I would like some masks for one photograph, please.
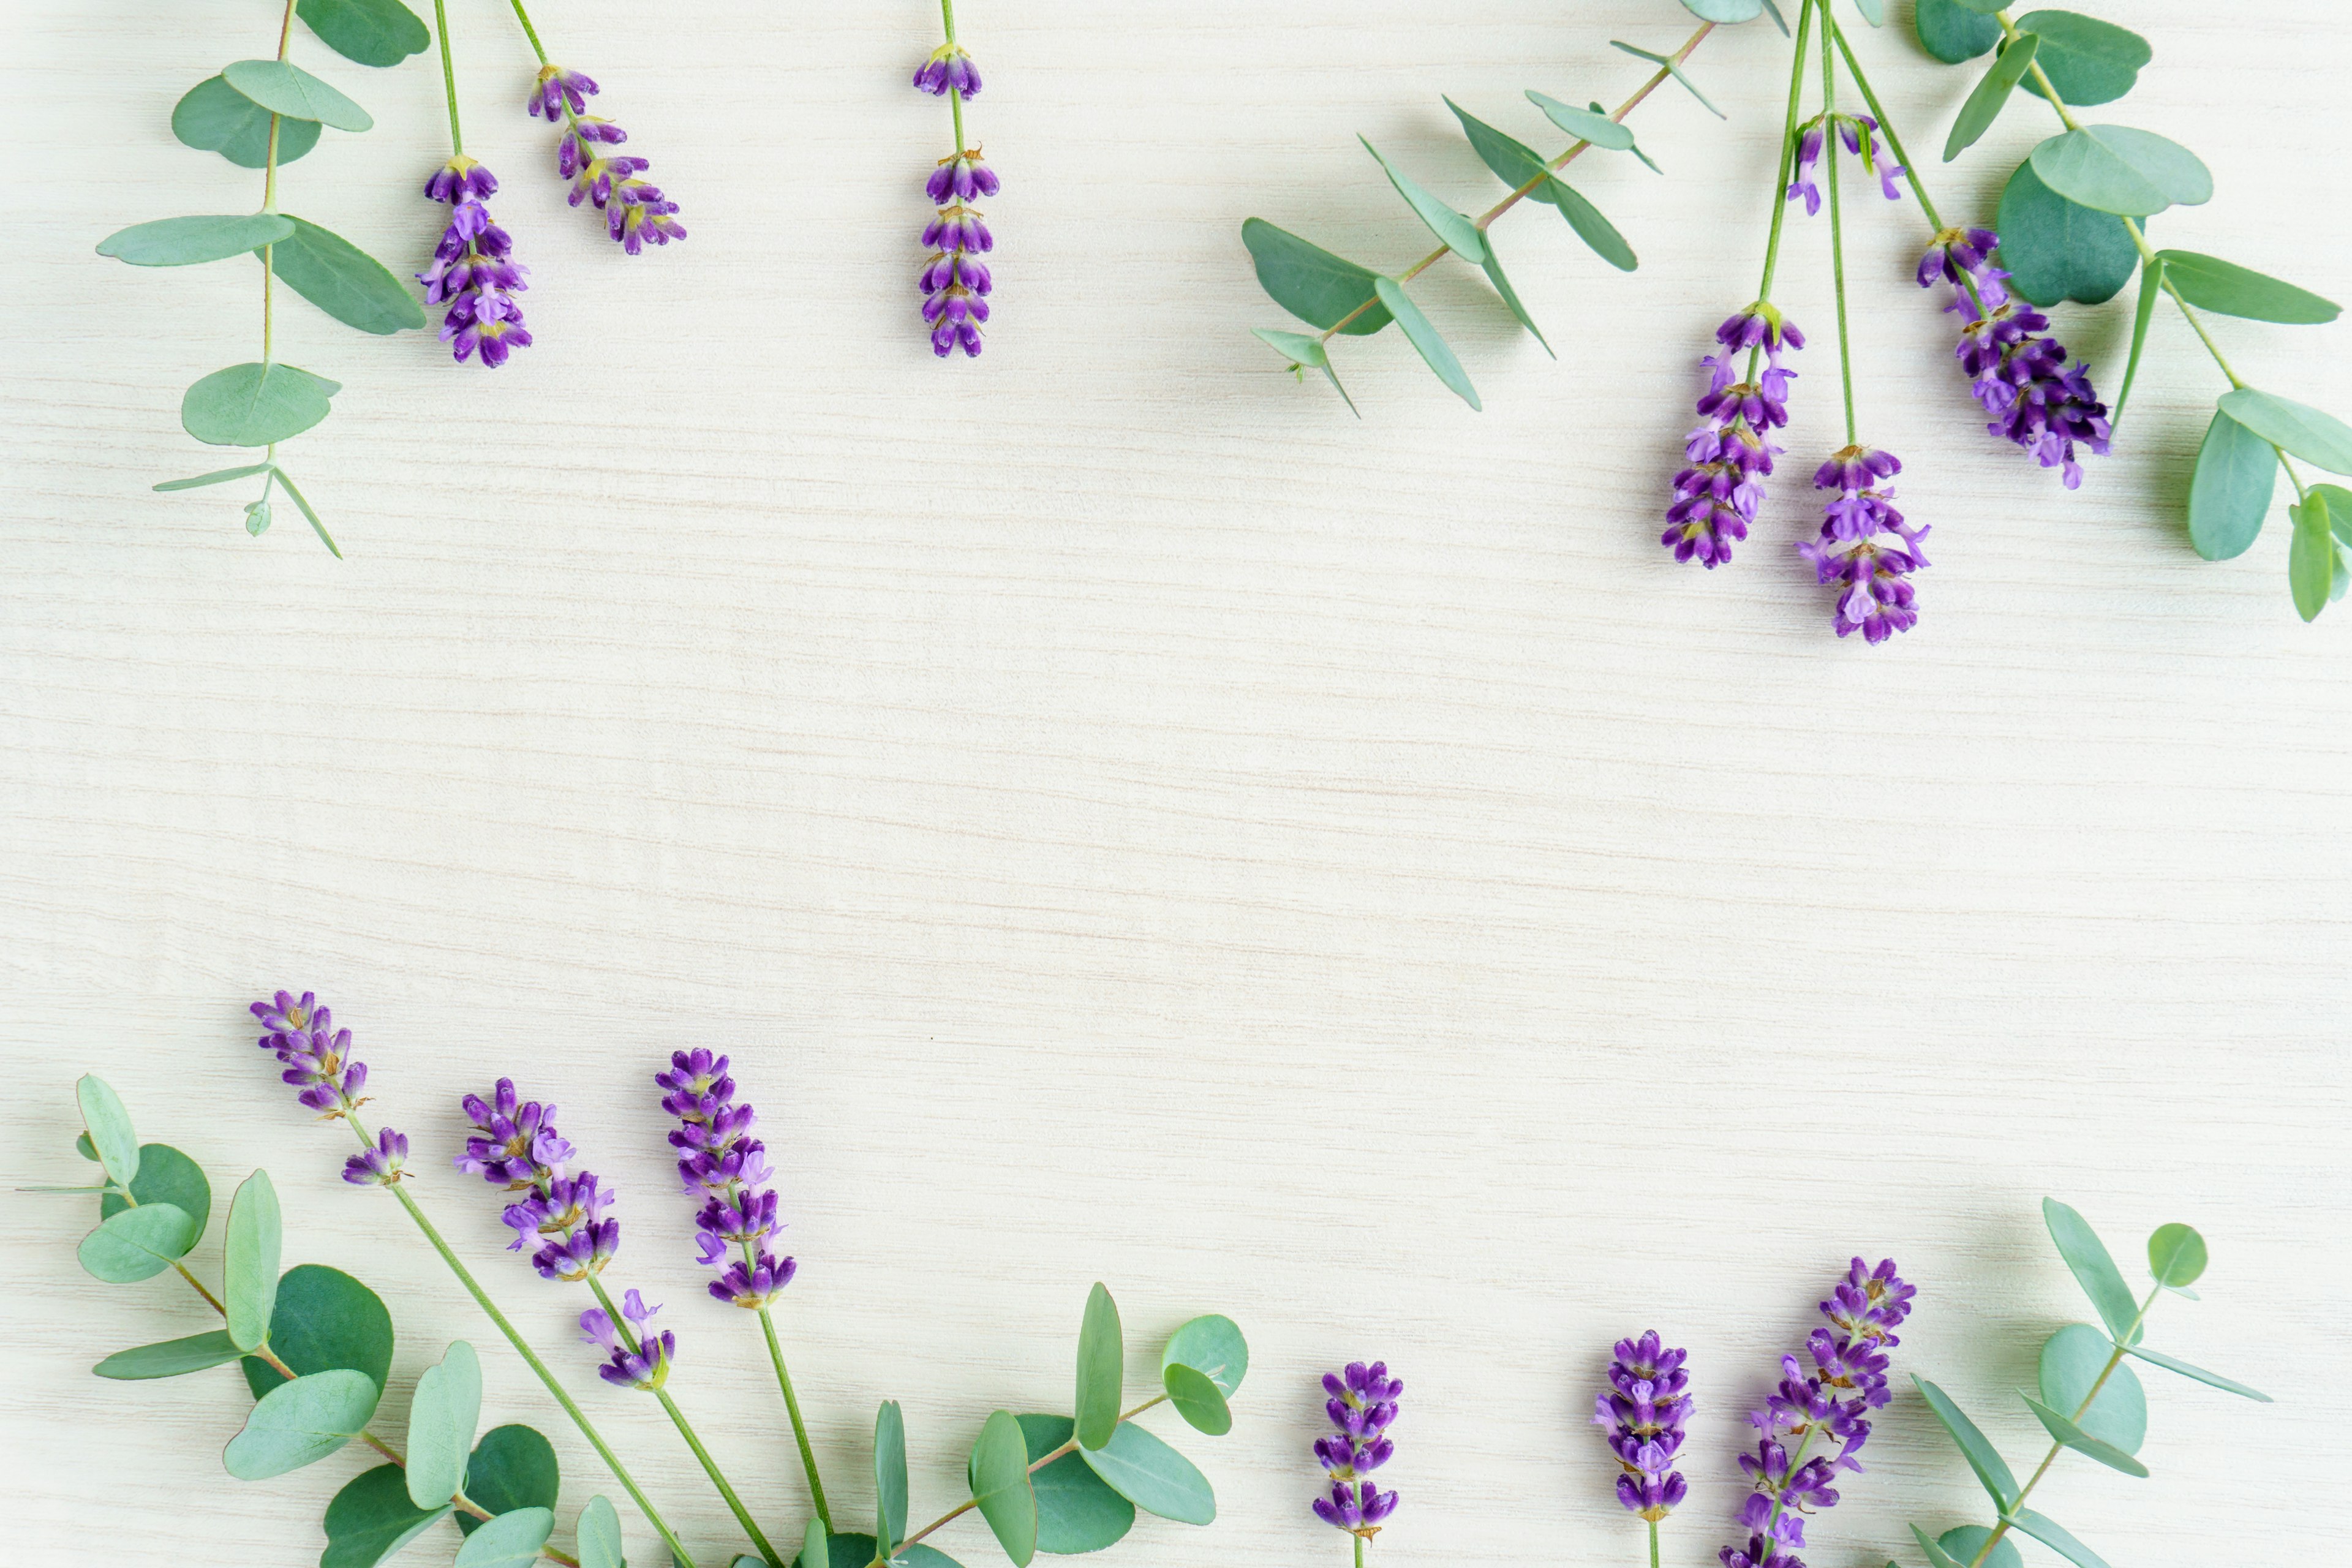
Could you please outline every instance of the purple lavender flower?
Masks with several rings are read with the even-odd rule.
[[[914,75],[913,85],[919,89],[936,97],[953,91],[966,101],[977,96],[982,85],[980,72],[969,54],[958,45],[948,43],[936,51]]]
[[[622,1331],[604,1309],[589,1309],[580,1318],[583,1342],[599,1345],[607,1352],[607,1363],[598,1368],[599,1375],[614,1385],[649,1392],[660,1389],[667,1379],[675,1356],[675,1335],[667,1330],[656,1335],[646,1332],[646,1320],[661,1310],[660,1306],[646,1307],[638,1291],[633,1288],[625,1293],[622,1312],[630,1328]]]
[[[1821,117],[1817,116],[1801,130],[1798,153],[1792,180],[1785,194],[1785,198],[1791,201],[1803,199],[1808,216],[1818,216],[1822,196],[1817,182],[1819,166],[1825,142]]]
[[[1620,1503],[1654,1526],[1686,1497],[1685,1477],[1670,1468],[1685,1436],[1684,1424],[1694,1407],[1687,1391],[1686,1350],[1664,1348],[1657,1331],[1648,1330],[1640,1338],[1617,1341],[1607,1389],[1597,1396],[1593,1423],[1610,1430],[1609,1444],[1622,1468],[1615,1484]]]
[[[992,250],[993,239],[980,213],[967,205],[978,197],[992,196],[1001,189],[997,174],[985,164],[979,149],[960,149],[940,162],[927,182],[927,193],[940,210],[923,230],[922,244],[933,249],[919,275],[919,288],[925,296],[920,317],[930,329],[934,353],[944,360],[960,348],[966,357],[977,357],[985,346],[982,328],[990,318],[991,269],[972,253]],[[980,75],[964,51],[950,39],[915,74],[915,87],[936,96],[954,91],[959,104],[980,90]],[[962,129],[961,108],[957,109],[956,130],[960,140]]]
[[[2059,468],[2065,489],[2077,489],[2083,479],[2077,443],[2099,456],[2109,451],[2110,426],[2106,405],[2096,397],[2085,363],[2069,366],[2066,348],[2045,332],[2049,318],[2004,287],[2010,275],[1991,263],[1990,253],[2000,241],[1993,230],[1940,230],[1922,258],[1916,278],[1924,289],[1941,279],[1955,286],[1946,310],[1958,316],[1963,325],[1955,353],[1972,380],[1972,394],[1991,419],[1986,427],[2032,454],[2043,468]]]
[[[425,195],[453,206],[450,219],[428,270],[417,275],[429,303],[448,305],[440,338],[452,345],[453,357],[460,363],[478,352],[486,368],[503,366],[514,347],[529,346],[533,341],[512,295],[526,289],[523,268],[510,259],[511,237],[491,219],[483,200],[498,189],[496,178],[475,160],[456,154],[426,183]]]
[[[1744,1544],[1723,1546],[1718,1554],[1724,1568],[1805,1568],[1790,1548],[1803,1548],[1805,1512],[1834,1507],[1840,1495],[1831,1482],[1839,1471],[1862,1472],[1856,1455],[1872,1431],[1865,1414],[1889,1403],[1886,1352],[1901,1342],[1894,1331],[1907,1317],[1916,1289],[1898,1278],[1893,1259],[1882,1260],[1874,1270],[1858,1256],[1820,1310],[1832,1327],[1813,1331],[1806,1346],[1814,1366],[1806,1371],[1794,1355],[1783,1357],[1781,1384],[1748,1419],[1760,1434],[1756,1453],[1738,1461],[1754,1488],[1738,1515],[1748,1533]],[[1835,1455],[1808,1453],[1822,1438],[1839,1446]]]
[[[1732,559],[1732,543],[1746,539],[1764,495],[1764,483],[1782,448],[1769,440],[1767,432],[1787,425],[1788,384],[1796,374],[1782,363],[1781,353],[1803,348],[1803,333],[1768,302],[1760,301],[1727,319],[1716,331],[1721,352],[1700,361],[1710,371],[1708,387],[1696,404],[1705,421],[1685,438],[1686,466],[1676,474],[1661,542],[1673,551],[1677,563],[1696,559],[1709,569]],[[1753,380],[1740,380],[1736,355],[1748,350],[1751,371],[1760,350],[1765,366]]]
[[[367,1101],[361,1092],[367,1079],[367,1068],[353,1056],[352,1031],[334,1027],[331,1008],[319,1004],[314,994],[307,991],[299,997],[280,989],[270,1001],[249,1004],[249,1011],[267,1031],[257,1043],[283,1064],[282,1080],[297,1088],[299,1103],[329,1118],[349,1118],[355,1130],[361,1128],[354,1112]],[[410,1143],[404,1135],[387,1127],[379,1131],[374,1146],[346,1160],[342,1174],[349,1184],[390,1185],[401,1179]]]
[[[576,1152],[554,1128],[555,1106],[520,1100],[511,1079],[501,1079],[489,1100],[475,1095],[464,1096],[460,1104],[475,1129],[454,1163],[457,1170],[482,1177],[492,1184],[518,1191],[554,1180]]]
[[[599,92],[598,83],[583,73],[552,64],[543,67],[526,102],[526,112],[554,123],[560,113],[566,123],[558,143],[558,172],[571,185],[569,203],[576,207],[585,199],[605,215],[608,236],[632,256],[640,254],[646,244],[664,245],[687,237],[688,230],[677,221],[678,205],[642,176],[650,162],[640,156],[599,152],[626,142],[627,132],[607,120],[584,114],[585,99]]]
[[[1398,1504],[1396,1490],[1381,1491],[1368,1477],[1391,1458],[1394,1446],[1384,1433],[1396,1417],[1403,1384],[1388,1376],[1385,1363],[1349,1363],[1341,1373],[1325,1374],[1326,1413],[1337,1431],[1316,1441],[1313,1450],[1331,1483],[1328,1494],[1313,1500],[1313,1512],[1325,1522],[1362,1538],[1373,1536]]]
[[[600,91],[597,82],[583,73],[551,64],[543,66],[526,101],[526,113],[544,118],[552,125],[561,114],[578,115],[584,110],[585,98]]]
[[[1814,118],[1801,129],[1794,176],[1784,195],[1788,201],[1803,200],[1808,216],[1818,216],[1822,194],[1818,183],[1819,165],[1825,144],[1824,118],[1834,124],[1837,137],[1849,152],[1868,156],[1886,200],[1899,200],[1903,193],[1897,181],[1906,171],[1895,162],[1878,132],[1878,122],[1870,115],[1832,114]]]
[[[767,1244],[782,1228],[778,1194],[764,1184],[771,1179],[762,1142],[752,1135],[758,1121],[752,1106],[737,1102],[728,1057],[699,1049],[673,1052],[670,1069],[655,1075],[664,1110],[681,1122],[668,1140],[682,1153],[677,1165],[685,1194],[705,1200],[696,1220],[700,1262],[725,1270],[707,1287],[715,1299],[751,1310],[763,1309],[794,1277],[796,1259],[773,1256]]]
[[[1908,574],[1928,563],[1919,545],[1928,528],[1910,528],[1892,503],[1893,492],[1881,482],[1901,469],[1900,461],[1889,453],[1855,445],[1841,448],[1815,472],[1815,487],[1839,493],[1824,506],[1824,521],[1816,540],[1798,543],[1799,552],[1815,567],[1819,584],[1841,584],[1834,628],[1841,638],[1861,630],[1869,643],[1877,644],[1917,623],[1914,590]]]
[[[375,1147],[362,1153],[347,1157],[342,1179],[354,1184],[376,1184],[389,1186],[402,1179],[410,1144],[405,1135],[387,1128],[380,1131]]]

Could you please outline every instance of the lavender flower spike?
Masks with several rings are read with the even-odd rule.
[[[922,244],[932,251],[919,273],[919,287],[924,297],[920,316],[929,329],[934,355],[946,360],[960,349],[967,358],[977,357],[985,346],[982,328],[989,319],[992,275],[982,254],[992,249],[993,238],[979,211],[968,205],[977,198],[994,195],[1001,187],[997,174],[986,165],[978,148],[965,146],[964,103],[981,91],[981,72],[955,38],[951,12],[943,12],[948,30],[944,43],[913,76],[917,89],[950,100],[956,151],[940,161],[927,182],[927,193],[939,210],[923,230]]]
[[[1610,1430],[1609,1444],[1622,1468],[1615,1486],[1621,1504],[1654,1526],[1685,1500],[1687,1489],[1684,1477],[1670,1468],[1685,1437],[1684,1424],[1694,1407],[1687,1391],[1686,1350],[1664,1348],[1656,1331],[1646,1331],[1640,1338],[1617,1341],[1607,1389],[1597,1396],[1593,1423]]]
[[[1368,1478],[1391,1458],[1394,1444],[1384,1434],[1396,1416],[1403,1383],[1389,1376],[1384,1363],[1349,1363],[1341,1373],[1325,1374],[1326,1413],[1337,1431],[1316,1441],[1313,1450],[1331,1483],[1328,1496],[1316,1498],[1312,1505],[1316,1517],[1364,1541],[1374,1535],[1399,1503],[1396,1490],[1382,1491]]]
[[[1971,391],[1990,419],[1987,428],[2032,454],[2043,468],[2058,468],[2065,489],[2078,489],[2082,479],[2077,443],[2099,456],[2110,450],[2107,406],[2096,397],[2084,363],[2069,366],[2066,348],[2045,332],[2048,318],[2005,289],[2010,275],[1990,261],[2000,237],[1991,230],[1974,228],[1938,231],[1918,266],[1917,281],[1925,289],[1942,279],[1955,288],[1945,308],[1963,322],[1956,354],[1971,379]]]
[[[532,339],[512,295],[527,289],[524,268],[510,259],[511,237],[491,219],[484,202],[499,189],[495,177],[477,161],[457,153],[433,174],[424,189],[428,197],[452,205],[451,216],[428,270],[418,274],[428,303],[447,305],[440,340],[451,344],[454,360],[462,363],[478,352],[485,368],[503,366],[514,348],[530,345]]]
[[[1731,559],[1733,542],[1745,540],[1765,493],[1762,480],[1772,473],[1773,458],[1784,449],[1768,440],[1768,432],[1787,425],[1788,384],[1796,374],[1782,363],[1782,352],[1802,349],[1804,334],[1767,301],[1759,301],[1722,321],[1716,333],[1721,351],[1699,362],[1710,371],[1708,388],[1696,406],[1706,420],[1685,438],[1686,466],[1676,474],[1661,542],[1682,563],[1696,558],[1708,570]],[[1760,351],[1764,363],[1761,374],[1744,381],[1736,356],[1746,351],[1751,374]]]
[[[1825,515],[1817,540],[1799,543],[1798,552],[1815,567],[1819,583],[1842,584],[1834,627],[1840,638],[1860,630],[1874,646],[1914,626],[1918,618],[1909,574],[1928,563],[1919,544],[1929,528],[1910,528],[1892,503],[1894,492],[1882,482],[1901,469],[1901,462],[1891,454],[1856,445],[1841,448],[1816,471],[1815,487],[1839,492],[1824,508]]]
[[[367,1068],[353,1056],[351,1030],[334,1028],[331,1009],[318,1003],[314,993],[304,992],[299,999],[280,989],[270,1001],[250,1004],[249,1010],[267,1031],[257,1043],[283,1063],[282,1080],[299,1089],[299,1102],[328,1118],[351,1118],[355,1130],[360,1126],[353,1113],[367,1100],[360,1092],[367,1079]],[[389,1185],[402,1179],[409,1145],[405,1135],[386,1127],[379,1131],[374,1147],[347,1158],[342,1177],[351,1184]]]
[[[1862,1472],[1856,1455],[1872,1431],[1865,1414],[1889,1403],[1887,1352],[1901,1342],[1894,1331],[1907,1317],[1916,1290],[1898,1277],[1893,1259],[1882,1260],[1874,1270],[1858,1256],[1820,1309],[1830,1326],[1814,1330],[1805,1347],[1813,1365],[1805,1370],[1794,1355],[1782,1358],[1782,1382],[1749,1420],[1760,1434],[1756,1453],[1738,1461],[1754,1487],[1738,1518],[1748,1533],[1744,1545],[1722,1547],[1718,1556],[1725,1568],[1805,1568],[1790,1549],[1804,1547],[1804,1514],[1835,1506],[1841,1495],[1830,1483],[1840,1470]],[[1837,1444],[1836,1454],[1809,1454],[1809,1449]]]
[[[645,157],[600,151],[626,142],[627,132],[610,121],[584,113],[586,98],[599,93],[599,83],[583,73],[551,63],[543,66],[526,101],[526,113],[555,122],[560,115],[566,124],[558,144],[557,173],[571,184],[569,201],[575,208],[585,199],[605,215],[608,236],[632,256],[640,254],[646,244],[663,245],[687,237],[688,230],[677,221],[678,205],[642,176],[651,164]]]
[[[797,1264],[792,1257],[776,1257],[767,1243],[781,1228],[778,1194],[765,1185],[770,1176],[762,1142],[751,1135],[758,1121],[752,1106],[737,1103],[727,1057],[698,1048],[673,1053],[670,1069],[656,1075],[663,1109],[681,1122],[668,1139],[680,1152],[678,1169],[686,1194],[705,1199],[696,1220],[700,1262],[725,1270],[707,1287],[714,1299],[752,1310],[763,1308],[793,1279]]]

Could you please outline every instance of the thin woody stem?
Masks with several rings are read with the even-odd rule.
[[[1840,363],[1847,447],[1857,445],[1856,419],[1843,254],[1842,207],[1838,173],[1838,135],[1834,111],[1833,54],[1824,0],[1808,0],[1808,5],[1820,4],[1825,15],[1821,47],[1824,168],[1831,217],[1832,268],[1839,339]]]
[[[951,1510],[922,1529],[909,1535],[890,1550],[893,1556],[908,1545],[918,1543],[948,1523],[978,1506],[978,1499],[971,1499]],[[1026,1472],[1033,1474],[1057,1459],[1076,1451],[1077,1444],[1075,1436],[1030,1463]],[[1164,1394],[1146,1401],[1123,1414],[1118,1420],[1123,1423],[1166,1401],[1168,1396]]]

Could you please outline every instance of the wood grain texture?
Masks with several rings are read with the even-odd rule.
[[[631,262],[562,202],[524,50],[490,0],[458,0],[469,147],[503,179],[538,342],[509,370],[452,370],[427,335],[364,339],[289,300],[281,352],[348,384],[335,416],[286,455],[351,558],[339,565],[285,517],[259,542],[223,491],[152,495],[152,481],[216,466],[175,425],[180,389],[250,354],[250,268],[132,271],[90,249],[104,234],[173,211],[240,210],[259,178],[170,142],[178,93],[224,60],[265,51],[264,9],[50,6],[16,17],[0,98],[40,196],[14,223],[5,401],[15,469],[0,516],[0,1170],[71,1181],[71,1078],[85,1068],[121,1087],[145,1134],[181,1144],[228,1189],[266,1163],[284,1194],[290,1261],[331,1261],[378,1284],[400,1327],[391,1419],[449,1339],[482,1349],[487,1420],[528,1419],[555,1438],[566,1468],[561,1539],[601,1479],[547,1398],[378,1196],[335,1180],[340,1134],[311,1123],[273,1081],[241,1005],[276,984],[317,987],[360,1034],[377,1110],[416,1140],[420,1194],[709,1560],[740,1539],[656,1410],[607,1388],[569,1342],[579,1303],[500,1251],[489,1195],[447,1173],[457,1095],[505,1072],[562,1102],[571,1138],[619,1188],[621,1279],[667,1303],[683,1364],[674,1386],[781,1540],[796,1539],[802,1485],[751,1327],[701,1294],[648,1077],[668,1049],[733,1051],[782,1169],[801,1261],[782,1319],[845,1513],[866,1508],[865,1436],[883,1397],[905,1402],[916,1513],[954,1501],[961,1453],[995,1405],[1065,1400],[1088,1284],[1118,1293],[1139,1379],[1165,1331],[1202,1310],[1231,1312],[1255,1350],[1234,1435],[1181,1437],[1219,1489],[1209,1535],[1147,1521],[1116,1551],[1124,1568],[1344,1562],[1344,1543],[1308,1516],[1316,1376],[1350,1356],[1385,1356],[1408,1380],[1393,1475],[1407,1499],[1375,1554],[1391,1562],[1634,1561],[1598,1436],[1584,1424],[1609,1340],[1654,1324],[1694,1349],[1693,1500],[1667,1531],[1673,1568],[1703,1568],[1728,1536],[1740,1419],[1849,1253],[1895,1254],[1924,1288],[1901,1361],[1951,1390],[2012,1455],[2040,1452],[2011,1393],[2055,1324],[2088,1314],[2039,1230],[2037,1200],[2076,1202],[2135,1269],[2138,1237],[2183,1218],[2211,1237],[2201,1304],[2168,1303],[2158,1342],[2281,1397],[2261,1409],[2154,1373],[2147,1455],[2160,1479],[2061,1466],[2038,1499],[2110,1561],[2141,1568],[2285,1556],[2331,1491],[2344,1403],[2352,613],[2294,621],[2284,587],[2285,528],[2239,562],[2189,552],[2175,499],[2219,384],[2183,325],[2160,314],[2126,450],[2074,493],[1979,434],[1946,320],[1908,281],[1916,219],[1856,199],[1857,366],[1869,437],[1906,459],[1905,504],[1934,523],[1915,633],[1875,650],[1841,643],[1788,542],[1811,527],[1794,461],[1757,538],[1731,570],[1676,571],[1655,521],[1710,326],[1753,285],[1785,47],[1767,27],[1712,38],[1699,53],[1722,124],[1673,90],[1635,122],[1663,178],[1596,159],[1584,185],[1642,252],[1620,276],[1540,211],[1496,229],[1559,363],[1442,268],[1423,291],[1489,410],[1473,416],[1395,334],[1349,345],[1364,419],[1277,374],[1249,325],[1288,325],[1257,291],[1236,234],[1252,213],[1384,267],[1427,247],[1353,132],[1464,205],[1493,184],[1458,142],[1440,93],[1548,143],[1522,88],[1616,100],[1641,79],[1610,37],[1666,47],[1689,30],[1666,0],[1208,1],[1181,8],[967,0],[962,23],[989,76],[972,121],[1007,188],[992,205],[1000,283],[988,356],[941,367],[918,330],[919,184],[946,116],[904,86],[934,18],[925,5],[589,5],[541,18],[685,205],[690,242]],[[10,1563],[315,1562],[324,1500],[362,1464],[238,1486],[220,1474],[246,1399],[226,1374],[131,1386],[90,1378],[106,1352],[206,1326],[166,1282],[97,1288],[76,1271],[71,1201],[5,1195],[17,1351],[0,1410],[14,1485]],[[2352,128],[2326,63],[2352,46],[2352,15],[2149,0],[2143,83],[2106,117],[2165,130],[2215,170],[2212,204],[2158,219],[2161,242],[2220,253],[2352,298],[2352,202],[2326,150]],[[411,193],[441,155],[426,63],[332,73],[378,115],[364,137],[330,135],[285,174],[287,208],[420,263],[436,213]],[[1981,1499],[1913,1396],[1885,1413],[1870,1473],[1814,1528],[1813,1568],[1913,1561],[1904,1524],[1979,1517]],[[1795,225],[1785,296],[1815,332],[1791,435],[1797,455],[1836,440],[1822,225]],[[1938,145],[1972,78],[1926,60],[1901,27],[1862,38],[1912,140]],[[2342,328],[2217,330],[2243,374],[2316,403],[2341,361]],[[2037,104],[1931,187],[1956,214],[1983,214],[2041,133]],[[2127,304],[2068,310],[2066,340],[2112,377]],[[995,1558],[963,1521],[938,1543],[976,1568]]]

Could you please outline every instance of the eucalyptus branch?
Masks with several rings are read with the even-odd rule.
[[[980,1506],[979,1499],[971,1498],[951,1509],[921,1529],[907,1536],[894,1546],[888,1555],[892,1557],[908,1546],[919,1543],[950,1522]],[[1079,1442],[1075,1436],[1026,1465],[1027,1473],[1033,1475],[1048,1465],[1077,1450]],[[1145,1401],[1120,1414],[1118,1420],[1122,1424],[1167,1401],[1169,1396],[1164,1394]],[[877,1555],[877,1563],[885,1560]]]

